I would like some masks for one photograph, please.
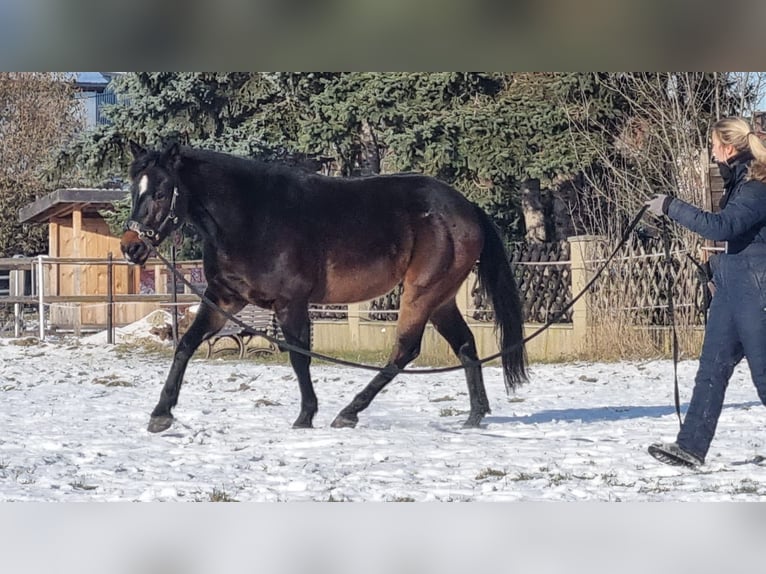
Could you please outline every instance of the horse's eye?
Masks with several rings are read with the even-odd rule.
[[[167,198],[169,194],[168,190],[163,186],[157,188],[154,195],[155,199],[160,200]]]

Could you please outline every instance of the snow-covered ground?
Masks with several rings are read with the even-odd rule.
[[[759,402],[745,365],[740,365],[731,382],[718,432],[705,466],[697,471],[664,466],[645,454],[649,442],[674,439],[678,426],[672,400],[672,365],[668,360],[607,364],[540,364],[531,366],[531,381],[510,398],[505,393],[499,368],[484,369],[492,410],[481,429],[461,428],[469,404],[462,373],[399,376],[361,415],[357,429],[333,429],[329,423],[371,376],[367,372],[317,365],[312,370],[321,408],[311,431],[290,428],[298,412],[299,392],[290,367],[251,361],[193,359],[190,363],[172,428],[161,435],[149,434],[145,429],[170,365],[170,357],[126,345],[108,346],[97,337],[75,341],[0,340],[0,501],[202,501],[225,498],[247,501],[543,501],[547,500],[666,501],[760,500],[766,493],[760,456],[766,454],[766,412]],[[687,406],[697,362],[680,363],[683,409]]]

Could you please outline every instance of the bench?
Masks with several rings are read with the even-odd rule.
[[[206,358],[210,358],[232,349],[218,344],[223,340],[230,340],[235,344],[237,353],[240,359],[252,357],[263,357],[273,355],[279,352],[278,346],[254,331],[262,331],[275,338],[279,337],[279,330],[272,312],[253,305],[248,305],[234,316],[253,329],[246,329],[230,320],[224,326],[220,331],[207,340]]]

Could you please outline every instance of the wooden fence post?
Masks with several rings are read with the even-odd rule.
[[[460,287],[456,295],[456,303],[459,310],[464,319],[469,322],[473,319],[469,316],[473,307],[471,292],[472,287],[476,279],[476,274],[472,271]]]
[[[113,276],[113,255],[110,250],[107,257],[107,344],[114,344],[114,299]]]
[[[82,226],[82,208],[76,207],[72,213],[72,251],[74,258],[80,258],[85,249],[85,238]],[[77,295],[85,294],[85,284],[82,266],[78,264],[74,266],[73,275],[73,293]],[[73,313],[74,319],[73,328],[75,337],[79,338],[81,335],[81,328],[83,321],[83,303],[74,303]]]
[[[360,346],[360,317],[362,309],[362,305],[358,303],[347,304],[347,322],[349,330],[349,338],[352,349],[358,349]]]
[[[572,297],[577,296],[585,287],[592,275],[587,263],[593,259],[594,247],[597,242],[604,240],[603,236],[583,235],[569,237],[571,266],[571,285]],[[573,350],[580,351],[585,347],[588,331],[591,321],[591,296],[587,292],[574,305],[572,309],[573,343]]]
[[[38,312],[39,334],[39,340],[42,341],[45,339],[45,314],[44,303],[45,281],[43,263],[43,256],[39,255],[37,259],[37,278],[38,300]]]

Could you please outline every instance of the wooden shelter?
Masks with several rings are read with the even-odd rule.
[[[23,223],[49,223],[49,257],[104,257],[109,249],[119,253],[119,238],[110,235],[106,222],[98,211],[111,208],[115,202],[125,199],[128,195],[128,191],[109,189],[59,189],[31,203],[19,210],[19,220]]]
[[[125,199],[128,195],[128,191],[109,189],[59,189],[18,210],[21,223],[47,223],[49,228],[49,258],[94,259],[104,260],[102,264],[95,263],[79,264],[53,263],[46,266],[45,279],[45,294],[58,297],[73,296],[105,296],[108,291],[107,279],[108,273],[106,262],[109,253],[121,261],[119,238],[112,235],[106,222],[99,212],[112,207],[114,202]],[[72,306],[65,303],[51,304],[50,323],[65,327],[97,326],[106,324],[106,310],[103,304]],[[114,294],[133,294],[139,291],[139,269],[133,266],[115,265],[112,280]],[[115,320],[118,324],[133,322],[146,310],[126,308],[118,310]]]

